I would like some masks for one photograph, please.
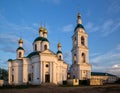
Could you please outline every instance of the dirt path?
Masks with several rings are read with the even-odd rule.
[[[105,86],[86,86],[72,87],[38,87],[23,89],[0,89],[0,93],[120,93],[120,85],[107,85]]]

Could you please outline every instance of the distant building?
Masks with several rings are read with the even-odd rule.
[[[116,80],[117,82],[118,78],[118,77],[114,75],[108,73],[98,72],[91,72],[91,79],[97,80],[95,79],[100,80],[102,80],[103,83],[115,83]]]
[[[19,46],[16,51],[16,55],[17,55],[16,59],[13,60],[11,59],[8,60],[9,79],[9,84],[19,85],[22,84],[31,84],[38,85],[43,83],[47,83],[62,84],[62,80],[63,81],[67,80],[67,76],[68,66],[63,59],[63,55],[61,49],[61,45],[59,42],[57,46],[58,48],[58,49],[57,53],[53,53],[50,49],[50,43],[48,39],[47,38],[47,32],[46,28],[40,27],[39,32],[39,37],[36,38],[33,43],[33,52],[27,55],[29,56],[24,56],[24,52],[25,52],[24,48],[22,47],[23,43],[23,40],[20,38],[19,42],[18,40]]]

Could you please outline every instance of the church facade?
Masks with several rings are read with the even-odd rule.
[[[57,46],[58,48],[58,49],[57,53],[53,53],[50,49],[50,43],[48,39],[47,38],[47,33],[48,33],[46,28],[40,27],[39,30],[39,37],[36,38],[33,43],[33,52],[29,54],[25,58],[24,53],[25,51],[23,47],[22,48],[23,42],[23,41],[20,37],[20,40],[18,42],[19,46],[16,51],[16,59],[13,60],[11,59],[8,60],[9,81],[9,84],[12,85],[30,84],[37,85],[44,83],[51,83],[58,84],[62,84],[62,80],[63,81],[67,80],[67,76],[68,66],[63,59],[63,57],[61,49],[61,45],[59,42]]]

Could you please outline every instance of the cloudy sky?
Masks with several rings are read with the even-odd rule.
[[[41,24],[47,28],[48,32],[48,38],[50,42],[50,49],[54,52],[56,53],[57,49],[57,43],[60,41],[62,45],[62,50],[64,55],[64,59],[65,59],[67,63],[71,64],[71,55],[72,43],[71,36],[73,35],[74,29],[76,25],[76,17],[78,12],[80,12],[82,17],[83,24],[85,28],[86,32],[89,36],[89,60],[92,65],[92,71],[98,71],[107,72],[119,75],[120,77],[120,0],[0,0],[0,67],[4,68],[8,68],[8,65],[7,60],[10,58],[15,59],[16,57],[16,50],[18,46],[18,41],[20,37],[22,37],[24,41],[25,56],[27,56],[31,51],[32,53],[32,42],[33,42],[35,38],[39,36],[38,31],[39,28]]]

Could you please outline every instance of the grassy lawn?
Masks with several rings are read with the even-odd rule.
[[[25,86],[27,87],[23,86],[17,87],[19,86],[12,88],[14,87],[10,88],[0,88],[0,93],[120,93],[120,85],[105,85],[103,86],[75,86],[77,87],[73,86],[75,87],[69,86]]]

